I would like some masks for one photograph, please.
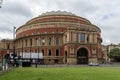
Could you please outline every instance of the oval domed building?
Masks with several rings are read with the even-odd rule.
[[[46,64],[87,64],[91,62],[101,62],[102,58],[102,51],[101,44],[102,40],[101,36],[101,32],[100,28],[94,25],[88,20],[84,18],[77,16],[76,15],[69,12],[61,11],[51,11],[53,12],[48,12],[44,13],[37,17],[30,20],[25,24],[20,27],[16,30],[16,52],[20,54],[27,53],[31,53],[35,54],[38,53],[42,53],[43,57],[43,63]],[[31,57],[30,55],[30,59],[32,59]],[[39,63],[39,60],[38,61]]]

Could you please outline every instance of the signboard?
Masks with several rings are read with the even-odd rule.
[[[42,59],[43,57],[43,53],[20,53],[21,58],[28,58],[35,59],[39,59],[37,58]]]
[[[38,53],[31,53],[31,58],[38,58],[38,56],[39,58]]]
[[[30,53],[23,53],[23,58],[30,58]],[[21,55],[21,57],[22,57],[22,56]]]

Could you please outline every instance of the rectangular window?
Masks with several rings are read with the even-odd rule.
[[[31,53],[31,48],[30,51]]]
[[[87,41],[89,44],[89,33],[87,36]]]
[[[56,37],[56,45],[59,45],[59,37]]]
[[[46,39],[42,38],[42,45],[45,45],[45,40]]]
[[[48,57],[49,56],[51,56],[51,50],[49,49]]]
[[[10,43],[7,44],[7,48],[9,51],[10,47]]]
[[[35,45],[38,46],[38,38],[36,38],[35,41]]]
[[[49,40],[49,44],[50,46],[52,42],[52,38],[50,36]]]
[[[80,35],[80,40],[81,42],[85,42],[85,35],[86,34],[82,33]]]
[[[76,42],[78,42],[78,35],[80,34],[76,33]]]
[[[35,53],[38,53],[38,51],[39,50],[35,49]]]
[[[26,47],[27,45],[27,38],[26,40]]]
[[[41,50],[41,51],[44,57],[44,49]]]
[[[56,56],[59,56],[59,49],[56,49]]]
[[[24,51],[27,53],[27,50]]]
[[[32,39],[30,39],[30,45],[32,45]]]

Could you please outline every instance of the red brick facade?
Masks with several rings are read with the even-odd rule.
[[[71,13],[65,12],[66,13],[62,12],[49,12],[49,14],[47,13],[41,15],[37,17],[32,19],[29,21],[24,25],[20,27],[16,30],[16,42],[15,40],[16,47],[16,51],[17,53],[26,52],[30,53],[30,51],[33,52],[42,52],[42,50],[44,51],[43,56],[44,54],[43,60],[44,58],[44,64],[57,64],[55,63],[62,64],[67,64],[65,63],[72,64],[87,64],[90,62],[100,62],[102,58],[102,54],[101,43],[102,42],[101,35],[101,31],[98,27],[91,24],[91,22],[86,19],[75,15]]]

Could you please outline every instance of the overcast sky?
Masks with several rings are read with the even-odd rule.
[[[106,45],[112,43],[116,44],[120,43],[120,34],[119,36],[120,28],[120,0],[3,0],[2,8],[0,8],[0,39],[7,38],[8,38],[12,39],[13,35],[13,26],[18,27],[24,24],[29,20],[40,15],[41,14],[46,12],[62,10],[61,11],[73,12],[72,13],[85,18],[91,21],[91,23],[97,26],[101,29],[102,32],[101,33],[103,41],[103,43],[101,43]]]

